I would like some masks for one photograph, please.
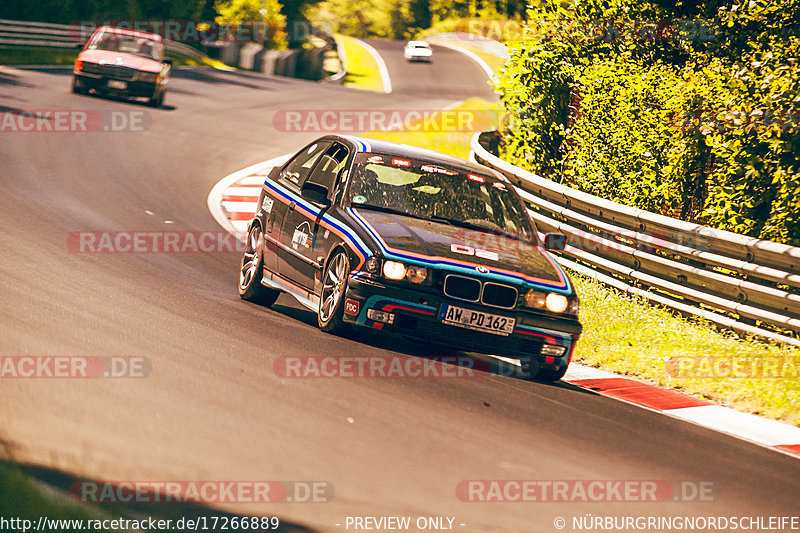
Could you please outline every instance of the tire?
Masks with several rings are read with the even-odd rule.
[[[79,81],[77,77],[73,77],[72,87],[71,88],[71,92],[74,94],[84,94],[87,92],[85,88],[81,87]]]
[[[347,280],[350,270],[350,262],[345,252],[339,251],[329,260],[323,275],[323,285],[320,297],[320,303],[317,316],[320,329],[328,333],[339,334],[345,332],[348,328],[343,319],[344,309],[344,296],[347,286]]]
[[[263,276],[263,237],[261,227],[257,223],[250,229],[240,265],[238,289],[240,298],[269,307],[274,304],[280,294],[280,291],[264,287],[261,283]]]
[[[162,88],[163,89],[158,89],[155,96],[149,100],[149,104],[153,107],[159,108],[164,104],[166,90]]]
[[[532,378],[537,381],[548,382],[553,382],[558,381],[563,378],[567,370],[568,366],[567,364],[557,371],[550,369],[540,369],[537,374]]]

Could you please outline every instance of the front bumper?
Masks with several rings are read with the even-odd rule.
[[[116,80],[96,75],[83,74],[78,72],[74,72],[75,78],[80,87],[86,89],[92,89],[96,91],[111,94],[125,95],[131,97],[141,97],[154,98],[161,84],[157,82],[148,82],[136,80]],[[127,86],[123,89],[115,88],[109,86],[109,81],[123,81]]]
[[[557,370],[569,363],[576,343],[582,331],[582,326],[577,320],[553,318],[515,310],[498,309],[475,305],[446,297],[431,291],[417,290],[412,286],[406,287],[390,286],[357,274],[350,278],[345,298],[352,304],[345,306],[344,320],[348,323],[392,332],[431,343],[440,344],[465,351],[509,357],[536,364],[541,368]],[[468,329],[443,323],[439,316],[440,309],[446,304],[492,313],[517,319],[512,333],[506,336]],[[370,309],[393,315],[390,323],[373,321],[367,316]],[[561,356],[541,354],[544,345],[565,347]]]

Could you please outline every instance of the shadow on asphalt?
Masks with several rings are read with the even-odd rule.
[[[26,82],[20,81],[17,76],[11,73],[5,72],[0,72],[0,85],[8,85],[20,87],[29,88],[34,86]]]
[[[443,345],[427,343],[410,338],[404,337],[396,333],[384,332],[378,332],[362,327],[356,327],[350,329],[342,338],[348,341],[375,348],[423,359],[436,360],[443,358],[471,358],[474,363],[472,367],[481,372],[516,380],[533,381],[531,377],[533,370],[483,354],[460,351]],[[274,304],[270,309],[283,315],[304,323],[315,328],[318,327],[316,314],[304,308],[278,304]],[[556,382],[536,382],[541,385],[558,387],[582,393],[596,395],[596,393],[563,381]],[[444,360],[442,364],[451,365]]]
[[[156,520],[171,520],[174,526],[182,518],[189,520],[205,519],[206,524],[240,523],[243,518],[275,517],[273,513],[266,512],[262,515],[248,515],[229,513],[198,502],[164,502],[164,494],[159,494],[159,501],[155,502],[155,492],[135,492],[123,493],[102,481],[81,479],[56,469],[30,465],[20,465],[0,459],[0,486],[8,498],[0,498],[0,516],[15,516],[32,520],[36,523],[38,516],[29,516],[38,513],[51,519],[117,519],[142,520],[152,518]],[[117,494],[141,501],[126,503],[92,503],[81,502],[81,483],[88,484],[102,500],[113,500]],[[312,533],[317,530],[278,518],[281,523],[276,527],[247,528],[250,532],[273,531],[289,533]],[[43,496],[33,501],[31,483],[39,488]],[[174,527],[158,531],[182,533],[187,529]],[[82,513],[76,512],[75,504],[82,505]],[[14,502],[15,494],[26,501]],[[193,480],[200,484],[203,480]],[[71,531],[67,528],[58,531]],[[11,508],[3,509],[7,505]]]

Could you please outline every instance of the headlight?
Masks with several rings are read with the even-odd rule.
[[[407,270],[407,277],[408,281],[418,284],[424,283],[427,278],[427,268],[423,267],[415,266],[409,266]]]
[[[428,277],[428,270],[424,267],[412,265],[408,266],[400,262],[392,261],[386,261],[383,265],[382,271],[385,278],[398,281],[405,280],[412,283],[419,284],[425,283]]]
[[[561,313],[565,311],[568,307],[569,301],[567,297],[563,295],[554,293],[551,293],[547,295],[545,302],[546,308],[550,311],[556,313]]]
[[[570,305],[567,311],[569,315],[573,315],[576,317],[578,316],[580,307],[579,300],[577,296],[574,296],[574,297],[570,299]]]
[[[566,312],[571,315],[577,315],[579,306],[579,302],[577,296],[569,297],[555,293],[546,293],[533,290],[529,290],[525,295],[525,305],[533,309],[546,310],[551,312],[560,314]]]
[[[529,290],[525,296],[525,301],[527,306],[533,308],[537,309],[541,309],[545,308],[546,303],[546,293],[538,292],[533,290]]]
[[[152,73],[146,72],[148,73],[140,73],[139,76],[140,81],[149,82],[155,82],[159,79],[159,74],[157,73]]]
[[[406,267],[402,263],[393,261],[385,261],[383,268],[383,275],[387,278],[393,280],[401,280],[405,278],[406,274]]]
[[[380,260],[375,257],[371,257],[364,263],[364,271],[372,275],[377,275],[380,271]]]

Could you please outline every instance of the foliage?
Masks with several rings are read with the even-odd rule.
[[[267,31],[257,40],[268,49],[287,49],[286,17],[281,11],[281,3],[277,0],[216,0],[215,7],[218,15],[215,19],[217,23],[232,27],[240,26],[244,22],[263,22]]]
[[[511,58],[500,74],[497,88],[507,115],[505,158],[586,191],[638,207],[701,222],[727,230],[798,245],[800,238],[800,78],[797,62],[800,49],[800,0],[773,3],[757,0],[738,6],[728,1],[697,5],[692,9],[636,0],[590,1],[576,5],[548,0],[529,10],[526,38],[511,47]],[[633,21],[664,21],[649,40],[634,32]],[[622,29],[617,39],[611,31],[578,32],[598,20],[611,21]]]
[[[332,28],[334,32],[361,38],[371,37],[401,39],[408,39],[431,26],[454,27],[461,24],[464,19],[475,18],[505,19],[511,17],[521,17],[526,9],[524,0],[379,0],[326,0],[309,8],[306,12],[307,17],[315,22]]]
[[[116,0],[72,0],[65,2],[61,0],[3,0],[0,4],[0,18],[6,19],[73,24],[83,21],[158,20],[212,20],[215,14],[211,0],[172,0],[168,2],[157,0],[127,0],[123,3]]]

